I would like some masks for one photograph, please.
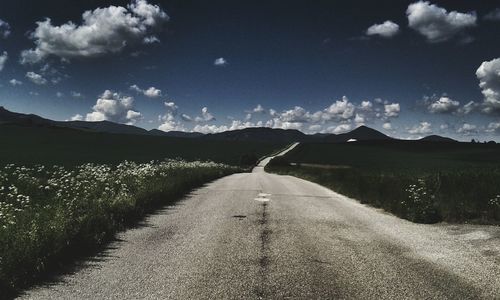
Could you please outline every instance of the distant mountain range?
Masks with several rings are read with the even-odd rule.
[[[361,126],[349,132],[340,134],[317,134],[309,135],[297,130],[287,129],[289,130],[263,127],[248,128],[211,134],[205,134],[197,132],[187,132],[175,131],[165,132],[157,129],[147,130],[136,126],[116,123],[108,121],[91,122],[85,121],[56,121],[48,119],[32,114],[25,114],[12,112],[0,106],[0,125],[5,124],[23,126],[68,128],[78,130],[118,134],[152,135],[157,136],[207,139],[216,140],[241,141],[282,142],[325,142],[338,143],[352,141],[389,141],[394,139],[374,129],[365,126]],[[436,135],[431,135],[421,139],[421,141],[436,142],[457,142],[453,139]]]

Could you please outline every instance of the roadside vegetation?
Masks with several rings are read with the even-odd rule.
[[[49,166],[39,165],[28,167],[9,164],[0,168],[0,290],[3,296],[27,285],[37,276],[80,254],[89,253],[113,237],[115,233],[136,221],[154,208],[167,204],[195,187],[212,180],[241,170],[241,168],[213,162],[190,162],[179,160],[166,160],[141,163],[125,161],[117,165],[99,164],[83,164],[75,167]]]
[[[376,207],[381,208],[403,218],[419,223],[452,222],[470,222],[488,224],[500,224],[500,147],[496,145],[457,143],[390,141],[392,142],[365,142],[334,144],[301,144],[282,158],[273,159],[266,169],[271,172],[296,176],[318,183],[340,193]]]

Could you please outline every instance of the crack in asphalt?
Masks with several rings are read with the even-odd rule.
[[[265,299],[267,295],[266,290],[270,261],[269,255],[270,249],[269,245],[270,243],[270,236],[272,232],[269,228],[268,209],[267,210],[268,203],[264,202],[262,204],[262,212],[261,216],[259,220],[259,224],[261,228],[260,235],[260,247],[259,268],[260,268],[259,272],[261,280],[259,285],[255,292],[256,296],[260,299]]]

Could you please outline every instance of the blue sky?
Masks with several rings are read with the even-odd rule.
[[[34,1],[20,0],[4,3],[0,17],[0,105],[14,111],[36,114],[56,120],[79,119],[92,121],[105,120],[132,124],[149,129],[213,132],[255,126],[298,129],[308,133],[323,132],[340,133],[364,124],[396,137],[415,138],[431,134],[439,134],[462,139],[500,140],[500,5],[499,1],[281,1],[102,1],[92,0],[68,6],[66,1]]]

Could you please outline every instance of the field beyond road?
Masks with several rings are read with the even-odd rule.
[[[475,144],[471,143],[410,141],[393,140],[395,141],[372,141],[348,143],[302,143],[282,158],[274,159],[267,168],[271,172],[293,175],[318,183],[335,191],[376,207],[382,208],[399,216],[415,222],[432,223],[442,221],[455,222],[500,223],[500,144]]]

